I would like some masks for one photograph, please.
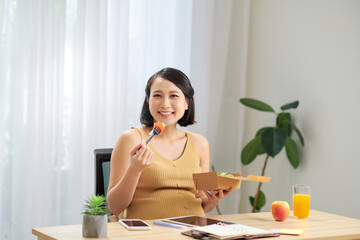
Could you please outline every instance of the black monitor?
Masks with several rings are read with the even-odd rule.
[[[98,195],[102,195],[106,196],[106,194],[104,188],[104,178],[102,164],[105,162],[110,162],[112,152],[113,148],[105,148],[101,149],[96,149],[94,150],[95,164],[95,194]]]

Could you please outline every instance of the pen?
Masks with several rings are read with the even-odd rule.
[[[184,229],[187,227],[185,226],[179,225],[170,223],[162,222],[154,221],[153,224],[154,224],[167,227],[171,227],[175,228]]]

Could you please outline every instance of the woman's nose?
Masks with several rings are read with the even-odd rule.
[[[170,102],[169,98],[165,97],[164,99],[163,97],[162,106],[163,107],[167,107],[165,108],[170,107]]]

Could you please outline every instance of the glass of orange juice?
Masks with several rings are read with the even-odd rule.
[[[311,187],[309,185],[297,184],[293,186],[293,215],[299,218],[307,218],[309,214],[310,206]]]

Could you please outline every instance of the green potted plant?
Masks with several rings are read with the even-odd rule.
[[[241,161],[243,165],[248,165],[259,155],[266,154],[261,176],[264,176],[266,167],[269,157],[273,158],[285,147],[287,158],[295,170],[299,164],[299,158],[298,149],[295,141],[291,138],[292,132],[296,133],[302,146],[304,146],[304,140],[302,135],[298,128],[295,125],[292,120],[290,112],[285,111],[291,109],[295,109],[299,106],[299,101],[295,101],[281,106],[281,113],[276,113],[271,106],[259,100],[248,98],[241,98],[240,101],[243,105],[260,111],[271,112],[275,114],[276,118],[275,126],[268,126],[259,129],[252,140],[246,144],[241,153]],[[255,196],[250,196],[249,199],[252,206],[252,212],[259,211],[264,206],[266,201],[265,194],[260,190],[262,184],[260,181]]]
[[[82,229],[83,237],[97,238],[102,237],[106,237],[107,233],[107,225],[108,221],[107,219],[106,198],[102,195],[96,195],[92,194],[86,201],[86,203],[84,206],[84,211],[82,212],[83,216],[83,227]]]

